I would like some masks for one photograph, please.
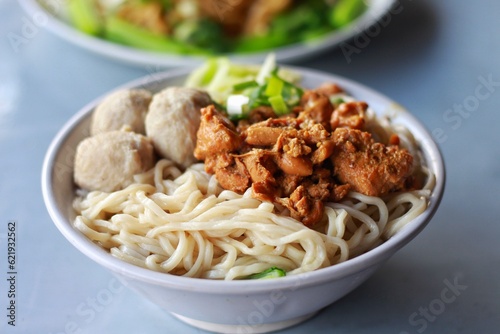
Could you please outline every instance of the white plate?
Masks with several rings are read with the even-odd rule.
[[[66,40],[79,46],[105,56],[135,65],[153,65],[164,67],[195,65],[200,64],[205,58],[198,56],[187,56],[145,51],[117,44],[82,33],[56,16],[59,7],[64,2],[60,0],[43,0],[54,4],[49,11],[40,5],[41,0],[18,0],[34,21],[38,20],[44,23],[49,30]],[[312,42],[294,44],[274,49],[278,62],[293,62],[314,55],[338,45],[361,33],[376,23],[393,8],[396,0],[368,0],[368,10],[360,17],[349,25]],[[261,62],[270,50],[263,52],[244,54],[228,54],[227,56],[237,62],[250,63]]]

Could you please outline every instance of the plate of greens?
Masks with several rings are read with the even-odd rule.
[[[277,0],[273,1],[257,0],[18,0],[32,17],[45,15],[48,29],[63,38],[86,49],[119,60],[137,65],[153,65],[165,67],[200,64],[208,58],[216,56],[226,56],[236,61],[247,62],[261,62],[271,50],[280,62],[295,61],[336,46],[365,31],[377,23],[394,8],[395,0]]]

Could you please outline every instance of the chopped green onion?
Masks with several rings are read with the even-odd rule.
[[[270,71],[270,75],[264,84],[252,89],[248,92],[249,100],[247,104],[242,106],[243,113],[247,114],[252,110],[260,106],[271,106],[276,114],[281,116],[290,112],[292,108],[299,103],[303,92],[303,90],[291,83],[284,80],[277,75],[277,67],[274,70]]]
[[[265,91],[265,95],[270,96],[272,96],[281,95],[284,84],[283,80],[278,77],[274,75],[273,75],[268,78],[267,86]]]
[[[233,88],[234,91],[241,91],[250,88],[258,87],[258,83],[254,80],[249,80],[251,81],[247,81],[240,83],[234,85]]]
[[[345,102],[343,98],[337,97],[333,99],[331,99],[331,103],[335,106],[337,106]]]
[[[288,113],[289,109],[283,98],[283,96],[279,95],[274,95],[276,96],[269,97],[269,102],[274,111],[277,115],[283,115]]]
[[[218,68],[217,60],[213,58],[206,61],[206,68],[201,78],[201,85],[205,85],[209,83],[211,83],[210,82],[214,76]]]
[[[186,86],[200,88],[209,92],[213,100],[224,106],[230,119],[235,121],[247,118],[253,109],[263,106],[272,107],[279,116],[289,113],[300,101],[303,91],[291,82],[298,82],[298,76],[285,70],[280,70],[276,65],[273,55],[267,57],[262,67],[232,64],[228,58],[211,58],[202,66],[191,73],[185,83]]]
[[[264,91],[266,87],[267,86],[261,85],[252,90],[248,95],[249,97],[249,101],[247,105],[246,106],[246,110],[244,111],[248,112],[252,110],[257,107],[264,105],[269,105],[268,99],[264,96]]]
[[[286,275],[286,271],[277,267],[272,267],[262,272],[251,275],[246,278],[248,279],[267,279],[272,278],[285,277]]]
[[[290,107],[293,107],[299,104],[302,96],[304,92],[301,88],[289,82],[285,81],[284,82],[284,87],[282,95],[284,99]]]
[[[228,115],[228,117],[231,121],[236,123],[241,120],[248,118],[248,115],[246,113],[242,113],[240,114]]]

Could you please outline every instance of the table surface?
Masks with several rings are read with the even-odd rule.
[[[377,273],[358,289],[304,323],[286,330],[290,333],[498,333],[500,329],[500,196],[500,65],[500,4],[497,0],[463,1],[401,0],[399,11],[377,32],[366,38],[349,41],[357,52],[349,53],[341,47],[302,61],[299,65],[345,76],[369,86],[391,97],[412,111],[434,134],[444,154],[447,170],[447,188],[440,208],[426,229],[406,247],[389,260]],[[105,303],[95,303],[96,297],[114,281],[112,275],[72,247],[51,222],[42,199],[40,183],[41,166],[48,145],[60,127],[78,110],[88,102],[120,84],[151,73],[151,68],[130,66],[89,52],[60,39],[41,27],[35,27],[21,44],[14,47],[9,36],[22,35],[28,16],[14,0],[0,0],[0,258],[0,333],[204,333],[183,323],[126,289],[115,289],[111,299]],[[16,222],[17,247],[16,270],[16,327],[8,325],[8,292],[7,235],[9,222]],[[442,294],[450,285],[455,287],[453,300]]]

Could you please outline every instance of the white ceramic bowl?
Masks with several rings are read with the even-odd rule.
[[[18,0],[33,21],[38,24],[46,26],[50,31],[69,42],[96,53],[134,65],[167,67],[193,65],[199,64],[204,61],[205,57],[179,55],[146,51],[114,43],[85,34],[75,29],[61,18],[59,13],[63,11],[64,1],[56,0]],[[392,15],[391,11],[395,6],[396,0],[368,0],[368,10],[352,23],[340,30],[334,31],[314,41],[283,46],[272,50],[276,55],[278,62],[295,61],[322,52],[350,39],[377,24],[386,15]],[[261,63],[270,51],[266,51],[243,54],[228,54],[227,56],[235,61],[247,63],[253,62]],[[44,8],[40,3],[48,3]]]
[[[72,117],[56,136],[49,148],[44,162],[42,176],[42,191],[47,208],[56,226],[74,247],[113,273],[126,285],[154,303],[186,322],[204,329],[226,333],[259,333],[284,328],[305,320],[321,309],[349,293],[367,279],[387,260],[397,251],[415,237],[427,224],[438,207],[444,190],[445,174],[443,159],[437,146],[428,132],[412,115],[390,99],[366,87],[341,77],[293,67],[291,69],[302,74],[303,86],[312,88],[326,81],[336,82],[356,98],[367,101],[376,112],[394,114],[394,121],[406,125],[420,143],[429,168],[436,176],[436,184],[427,210],[386,242],[374,249],[346,262],[312,272],[270,280],[221,281],[180,277],[144,269],[117,259],[82,235],[72,224],[75,214],[71,208],[75,193],[73,178],[73,161],[76,145],[87,135],[91,113],[101,98],[90,103]],[[119,88],[141,87],[156,92],[169,85],[182,85],[188,72],[184,70],[155,74],[132,82]]]

